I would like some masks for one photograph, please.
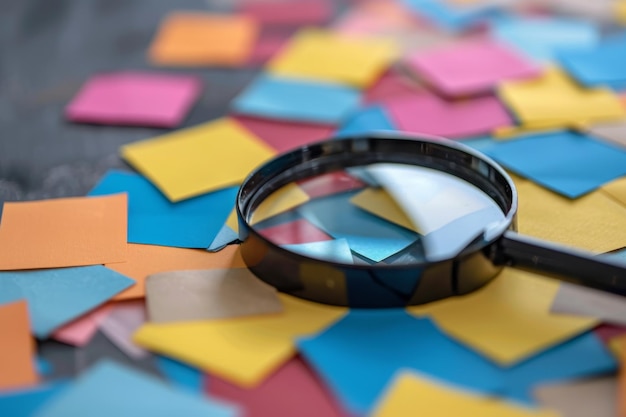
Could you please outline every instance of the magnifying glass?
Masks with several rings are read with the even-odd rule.
[[[322,303],[360,308],[390,308],[421,304],[473,291],[493,280],[505,266],[521,268],[578,284],[622,295],[626,295],[626,266],[581,251],[517,234],[515,219],[518,203],[515,185],[505,170],[489,158],[462,144],[439,138],[382,132],[363,136],[333,139],[306,146],[278,156],[252,172],[240,187],[237,202],[242,258],[251,271],[261,279],[281,291],[302,298]]]

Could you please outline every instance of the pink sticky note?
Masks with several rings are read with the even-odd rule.
[[[246,417],[291,417],[295,416],[304,417],[348,417],[348,413],[340,408],[336,401],[330,397],[328,391],[300,358],[294,358],[277,371],[260,385],[252,389],[246,389],[231,384],[214,376],[210,376],[207,391],[212,396],[232,402],[241,406],[245,411]]]
[[[190,76],[169,75],[145,72],[116,72],[92,76],[81,89],[65,110],[66,116],[70,121],[114,125],[129,125],[159,127],[175,127],[181,123],[200,93],[201,89],[201,82],[197,78]]]
[[[279,152],[284,152],[308,144],[325,139],[329,138],[333,130],[332,126],[319,125],[295,122],[278,121],[238,115],[233,118],[254,134]]]
[[[259,233],[277,245],[282,245],[297,244],[313,242],[332,240],[332,238],[321,230],[316,227],[305,219],[301,219],[281,224],[260,230]]]
[[[440,47],[426,51],[420,51],[407,58],[406,64],[421,77],[443,93],[449,96],[462,96],[492,91],[499,81],[524,78],[535,76],[540,73],[540,68],[510,48],[491,40],[474,40],[448,46]]]
[[[419,133],[452,138],[464,138],[489,133],[498,128],[510,126],[512,122],[510,117],[502,103],[495,96],[488,96],[455,102],[447,101],[428,93],[423,93],[418,95],[402,97],[387,103],[386,107],[399,130],[412,133]]]
[[[52,338],[58,341],[79,347],[86,345],[92,338],[96,332],[100,323],[104,320],[109,313],[111,307],[108,303],[102,306],[65,325],[54,332]]]
[[[322,24],[329,20],[334,14],[334,8],[332,2],[327,0],[303,0],[293,1],[289,0],[255,1],[248,0],[244,2],[240,8],[240,12],[253,18],[262,24],[269,25],[289,25]]]
[[[365,187],[364,183],[358,179],[350,175],[345,172],[339,171],[303,180],[298,182],[299,188],[312,198],[318,198],[330,195],[353,190]]]
[[[413,95],[423,90],[416,82],[410,79],[405,75],[391,69],[384,74],[370,87],[366,90],[362,99],[362,100],[365,105],[384,102],[405,95]]]

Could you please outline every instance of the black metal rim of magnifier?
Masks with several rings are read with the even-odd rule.
[[[622,265],[595,258],[590,254],[518,235],[516,231],[517,194],[514,183],[504,169],[491,159],[465,145],[442,138],[423,135],[407,135],[394,132],[379,132],[366,135],[336,138],[304,146],[276,157],[255,170],[248,176],[239,189],[236,208],[238,216],[242,258],[250,270],[259,278],[282,292],[313,301],[356,308],[390,308],[421,304],[474,291],[492,280],[505,265],[547,274],[556,278],[619,294],[626,295],[626,268]],[[473,184],[491,197],[506,216],[453,258],[434,261],[403,264],[378,263],[373,265],[347,264],[313,258],[284,249],[259,234],[249,222],[256,207],[270,194],[291,182],[351,167],[375,163],[395,163],[420,166],[445,172]]]

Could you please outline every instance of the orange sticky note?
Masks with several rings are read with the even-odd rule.
[[[162,23],[156,36],[149,50],[149,58],[153,63],[162,65],[191,66],[219,65],[226,66],[237,66],[246,62],[256,39],[258,30],[257,23],[248,17],[233,15],[223,15],[207,13],[178,12],[168,15]]]
[[[118,194],[101,197],[88,197],[66,198],[38,201],[5,203],[0,224],[0,270],[34,269],[94,265],[112,262],[122,262],[126,260],[127,238],[127,194]]]
[[[128,244],[128,262],[106,264],[105,266],[135,280],[137,284],[127,289],[116,296],[113,300],[120,300],[144,297],[145,293],[145,281],[148,276],[156,273],[180,270],[196,270],[237,267],[245,267],[237,245],[231,245],[218,252],[209,252],[205,250],[191,249],[135,244]]]
[[[0,390],[20,388],[36,384],[39,379],[34,367],[34,343],[30,334],[30,325],[26,300],[0,305]]]

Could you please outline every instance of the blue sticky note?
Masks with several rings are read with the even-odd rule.
[[[298,213],[319,228],[336,239],[345,239],[352,251],[374,261],[378,262],[404,249],[413,243],[419,238],[418,234],[367,212],[350,203],[350,199],[357,192],[343,193],[309,201],[298,208]]]
[[[228,225],[224,224],[211,243],[207,249],[207,250],[212,252],[216,252],[222,249],[229,244],[236,242],[238,239],[238,234],[232,229]]]
[[[39,338],[46,338],[57,328],[77,318],[105,302],[123,290],[135,284],[135,281],[105,267],[100,265],[92,266],[37,270],[15,271],[0,271],[0,305],[22,299],[27,299],[32,331]]]
[[[502,390],[500,369],[481,356],[442,334],[429,318],[419,319],[409,315],[403,310],[352,310],[348,315],[318,336],[298,341],[299,350],[349,411],[359,415],[367,414],[398,370],[408,368],[457,385],[488,394]]]
[[[490,4],[462,5],[455,5],[439,0],[403,0],[403,2],[408,8],[416,13],[425,17],[441,28],[451,32],[456,32],[464,30],[486,21],[497,16],[500,12],[498,8]]]
[[[357,90],[337,84],[300,79],[279,77],[268,75],[261,75],[236,98],[232,104],[233,110],[238,113],[284,120],[335,124],[341,121],[359,106],[360,94]]]
[[[0,415],[8,417],[31,417],[43,406],[52,399],[64,391],[70,385],[65,381],[58,381],[39,385],[35,387],[22,390],[6,392],[0,392]]]
[[[52,373],[53,372],[53,368],[51,363],[45,359],[41,357],[37,357],[36,360],[36,365],[37,373],[41,375],[48,375]]]
[[[491,25],[491,32],[496,39],[512,46],[530,58],[537,62],[543,63],[555,60],[557,53],[565,51],[585,49],[596,45],[600,37],[598,28],[592,22],[563,18],[537,18],[511,17],[507,17],[494,21]]]
[[[325,241],[313,242],[298,244],[283,245],[282,247],[291,251],[310,257],[329,261],[349,264],[353,264],[353,258],[347,239],[336,239]]]
[[[349,117],[346,121],[342,123],[336,134],[340,136],[345,136],[369,133],[374,131],[397,130],[385,110],[380,106],[373,106],[359,110]]]
[[[488,136],[483,136],[481,137],[477,137],[460,140],[459,143],[470,147],[479,152],[483,153],[487,153],[490,148],[500,143],[493,138],[494,137]]]
[[[501,142],[488,150],[487,154],[503,165],[515,172],[567,197],[576,198],[594,190],[605,183],[620,177],[626,175],[626,150],[616,146],[596,140],[591,137],[571,131],[557,131],[538,134]]]
[[[155,362],[156,366],[167,379],[178,387],[190,390],[191,392],[202,393],[204,392],[204,375],[200,370],[183,363],[167,357],[157,356]]]
[[[84,373],[66,390],[54,398],[35,414],[36,417],[59,417],[78,416],[101,417],[174,416],[197,417],[233,417],[238,415],[238,408],[183,390],[179,390],[148,375],[109,360],[102,360]]]
[[[89,195],[105,195],[126,192],[128,196],[128,241],[132,243],[147,244],[188,248],[207,248],[212,242],[222,227],[234,205],[238,188],[234,187],[227,188],[177,203],[172,203],[150,182],[138,174],[118,171],[110,171],[91,191]]]
[[[588,48],[583,50],[569,51],[565,51],[559,54],[559,61],[568,73],[580,83],[587,86],[606,86],[621,90],[626,86],[626,75],[623,70],[626,65],[626,34],[620,34],[606,39],[594,47]]]

